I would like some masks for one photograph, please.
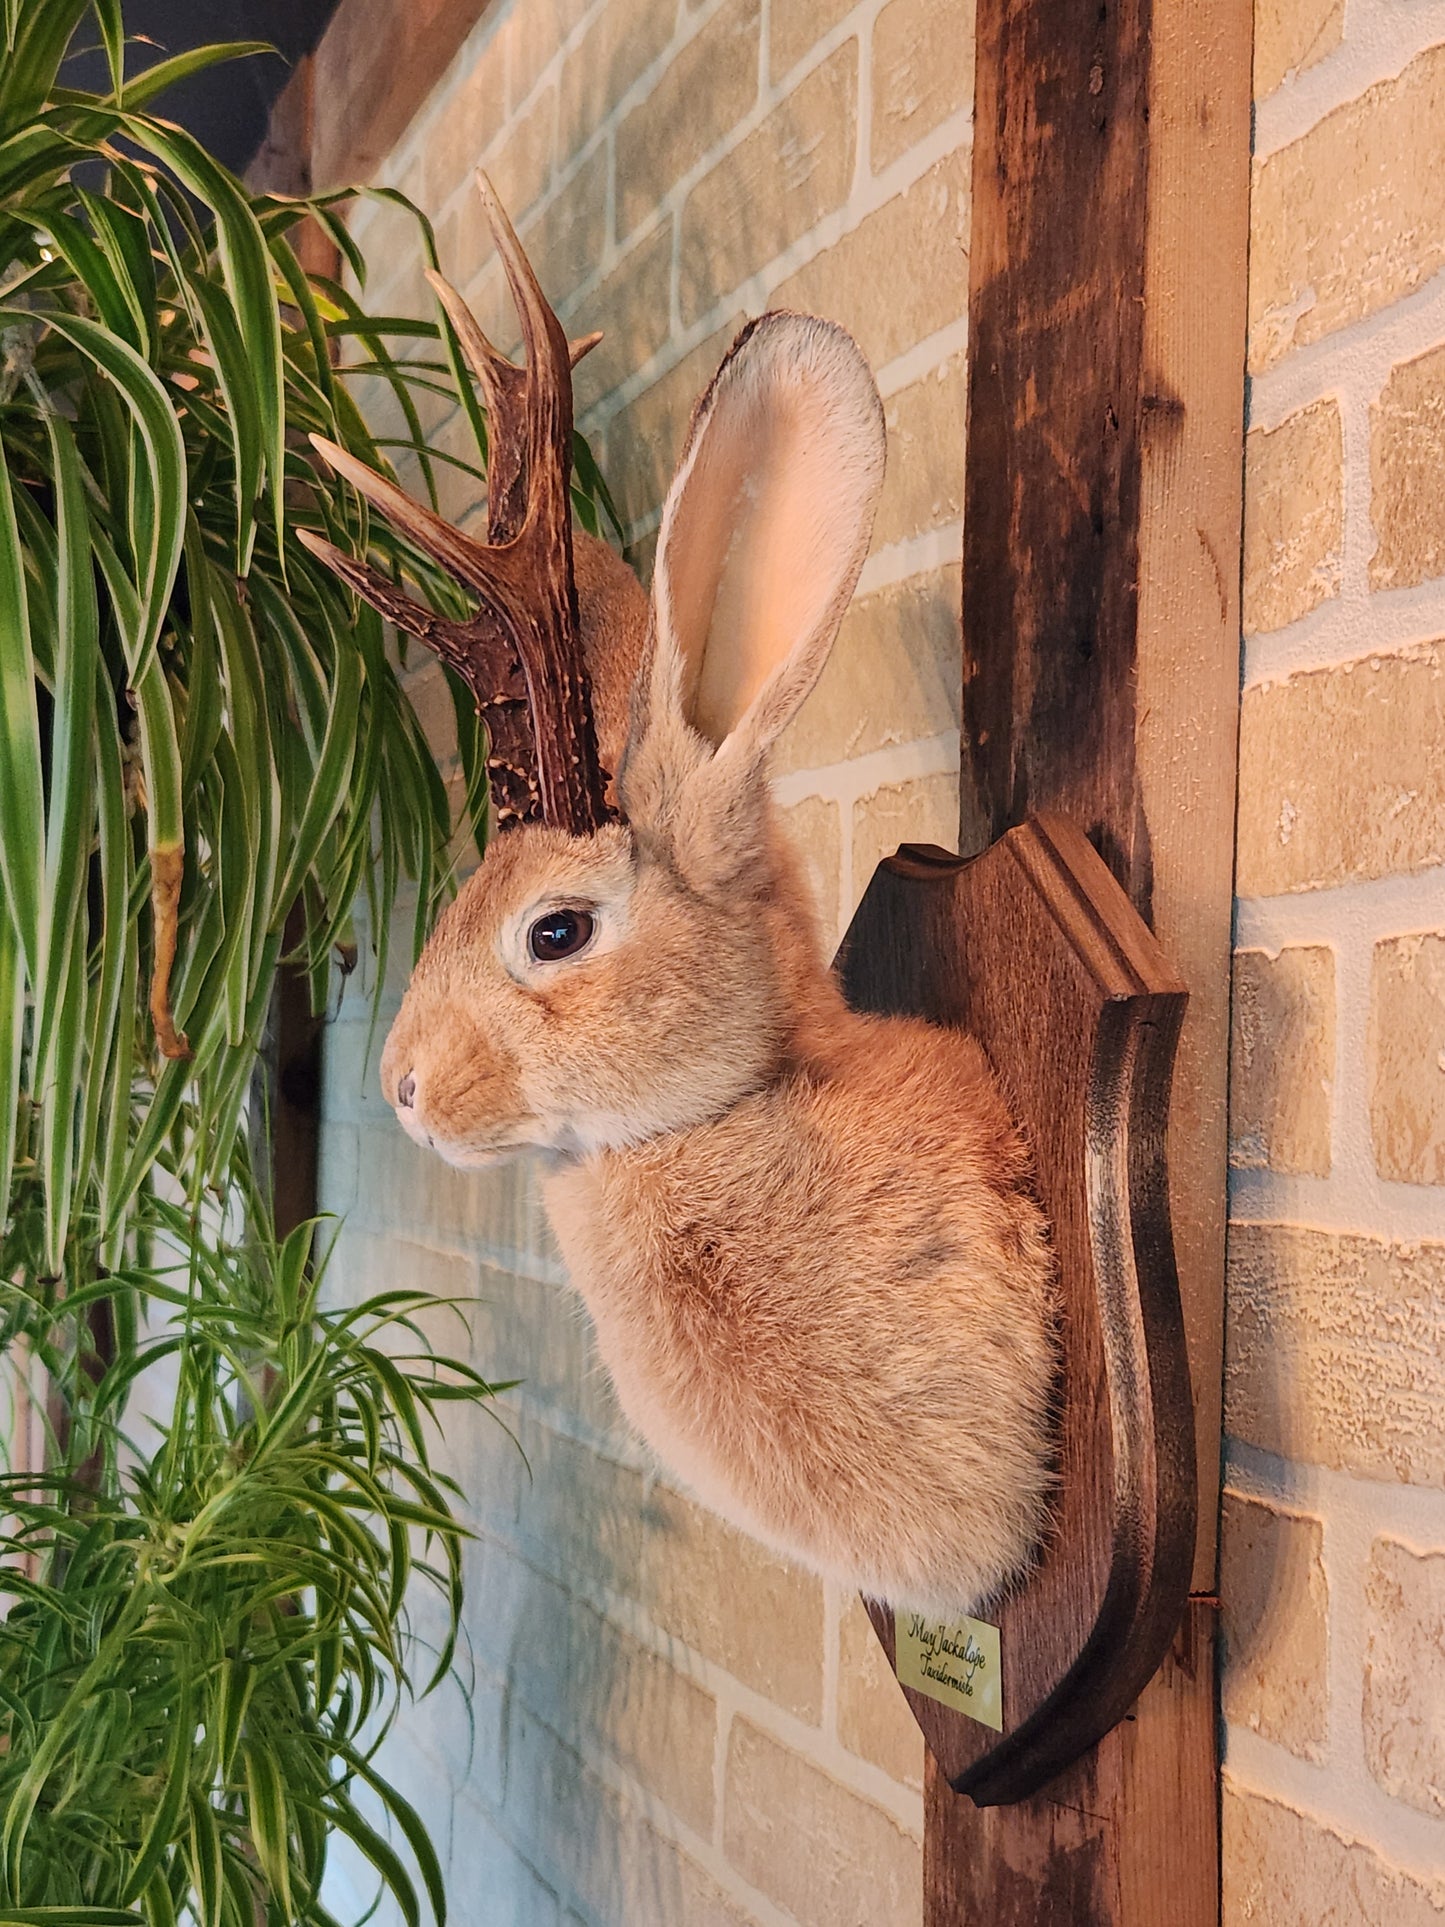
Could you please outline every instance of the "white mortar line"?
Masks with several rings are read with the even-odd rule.
[[[1321,1178],[1235,1168],[1230,1174],[1229,1199],[1231,1220],[1243,1224],[1288,1224],[1337,1235],[1361,1235],[1404,1244],[1445,1239],[1445,1194],[1439,1186],[1412,1186],[1346,1173]]]
[[[1240,1726],[1225,1727],[1223,1772],[1238,1785],[1297,1809],[1345,1837],[1368,1848],[1388,1865],[1414,1875],[1428,1886],[1438,1885],[1445,1860],[1445,1828],[1390,1799],[1368,1775],[1366,1784],[1340,1784],[1326,1768],[1313,1765]]]
[[[846,808],[886,785],[906,782],[910,779],[955,772],[959,762],[959,732],[951,731],[876,750],[835,764],[790,772],[772,780],[772,794],[783,808],[810,798],[835,801]]]
[[[1371,1774],[1363,1740],[1363,1676],[1368,1653],[1369,1620],[1365,1591],[1370,1554],[1376,1538],[1398,1539],[1419,1552],[1445,1546],[1445,1495],[1436,1489],[1369,1480],[1322,1467],[1298,1464],[1227,1439],[1225,1476],[1228,1488],[1245,1496],[1284,1501],[1322,1519],[1328,1594],[1328,1740],[1325,1760],[1314,1764],[1238,1725],[1227,1728],[1225,1755],[1228,1768],[1263,1791],[1305,1808],[1396,1861],[1436,1872],[1445,1861],[1445,1818],[1424,1814],[1388,1794]]]
[[[1408,8],[1392,0],[1350,0],[1345,34],[1340,46],[1312,67],[1288,80],[1255,107],[1254,148],[1257,163],[1299,139],[1331,112],[1350,103],[1372,85],[1395,77],[1418,55],[1445,40],[1445,4],[1440,0],[1419,0]]]
[[[1406,1541],[1418,1550],[1445,1549],[1445,1490],[1438,1486],[1378,1479],[1322,1465],[1287,1459],[1242,1441],[1225,1436],[1224,1479],[1229,1488],[1247,1496],[1276,1500],[1300,1510],[1336,1519],[1355,1515],[1368,1527],[1371,1537],[1389,1537]]]
[[[1238,898],[1235,905],[1235,947],[1263,948],[1274,953],[1287,944],[1332,943],[1347,935],[1364,942],[1439,926],[1445,915],[1445,864],[1412,872],[1351,881],[1327,888],[1269,897]]]
[[[905,1831],[917,1837],[921,1812],[921,1794],[897,1781],[879,1767],[846,1749],[834,1732],[795,1713],[730,1673],[723,1664],[658,1626],[645,1606],[575,1568],[540,1563],[538,1554],[556,1551],[525,1535],[520,1524],[492,1519],[477,1524],[485,1536],[494,1539],[511,1557],[592,1610],[658,1658],[710,1692],[730,1717],[737,1713],[860,1798],[881,1809]]]
[[[1388,655],[1445,638],[1445,578],[1437,578],[1416,587],[1369,592],[1367,588],[1332,600],[1287,629],[1245,639],[1242,682],[1247,689],[1301,672],[1325,668],[1370,656]]]
[[[824,1733],[834,1739],[839,1739],[839,1690],[841,1663],[841,1622],[842,1610],[839,1585],[828,1579],[823,1585],[823,1680],[820,1724]]]
[[[1441,271],[1386,306],[1354,320],[1313,341],[1292,348],[1280,362],[1249,378],[1248,408],[1250,426],[1267,430],[1314,401],[1348,390],[1374,397],[1394,366],[1440,344],[1445,337],[1445,271]]]
[[[1230,1172],[1230,1215],[1241,1222],[1299,1222],[1328,1231],[1359,1231],[1401,1241],[1445,1237],[1445,1193],[1437,1186],[1407,1184],[1381,1178],[1375,1166],[1370,1119],[1368,1027],[1375,945],[1385,939],[1445,925],[1445,867],[1288,896],[1237,901],[1235,909],[1235,948],[1261,948],[1274,957],[1287,945],[1324,945],[1335,957],[1336,1036],[1330,1174],[1320,1177],[1238,1168]]]
[[[885,400],[938,372],[950,359],[965,352],[968,339],[968,323],[966,314],[916,343],[874,373],[878,386]]]
[[[961,561],[963,536],[961,520],[955,520],[872,552],[866,561],[859,580],[857,595],[865,598],[881,590],[934,572]]]

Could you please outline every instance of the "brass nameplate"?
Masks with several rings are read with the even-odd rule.
[[[951,1624],[930,1620],[916,1613],[898,1609],[895,1613],[896,1672],[899,1682],[1000,1732],[1003,1726],[1000,1631],[996,1626],[967,1617]]]

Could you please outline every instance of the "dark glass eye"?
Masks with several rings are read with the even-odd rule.
[[[555,961],[574,955],[587,945],[595,930],[595,919],[588,911],[573,909],[557,909],[548,912],[534,922],[528,933],[528,943],[532,957],[539,961]]]

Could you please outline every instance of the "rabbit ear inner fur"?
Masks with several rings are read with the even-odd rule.
[[[778,312],[765,315],[742,332],[700,402],[663,512],[653,587],[654,637],[634,711],[624,802],[633,821],[676,811],[679,784],[719,789],[745,782],[812,689],[822,670],[867,555],[887,439],[877,390],[859,348],[843,329],[814,317]]]

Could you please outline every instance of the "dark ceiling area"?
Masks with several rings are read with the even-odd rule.
[[[137,73],[157,60],[208,43],[237,40],[266,40],[278,51],[226,63],[190,79],[157,99],[152,110],[185,126],[233,171],[242,172],[262,142],[272,102],[285,84],[294,61],[316,44],[337,0],[123,0],[128,39],[127,73]],[[104,90],[109,85],[103,56],[97,51],[80,54],[67,63],[64,75],[70,84]]]

